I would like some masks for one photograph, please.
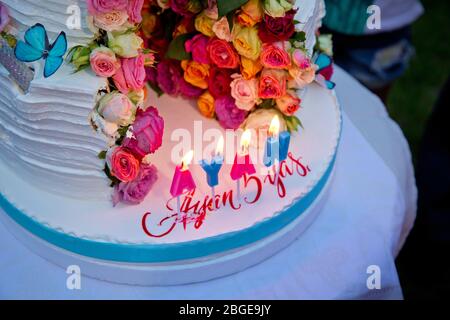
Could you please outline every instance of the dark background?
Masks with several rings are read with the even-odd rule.
[[[405,299],[430,299],[450,297],[450,265],[447,261],[450,254],[450,195],[449,191],[450,161],[450,122],[448,83],[447,88],[443,89],[450,72],[450,0],[422,0],[426,12],[413,26],[413,41],[417,52],[407,73],[395,83],[387,103],[388,110],[392,118],[399,123],[407,138],[412,149],[419,191],[419,207],[417,220],[414,228],[397,260],[397,265]]]

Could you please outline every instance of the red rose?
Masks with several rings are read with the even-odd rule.
[[[211,94],[214,98],[218,98],[226,95],[230,95],[231,89],[230,85],[232,80],[231,77],[232,72],[231,70],[216,68],[218,67],[214,67],[210,70],[210,74],[208,87]]]
[[[107,154],[107,163],[109,168],[112,175],[118,179],[123,182],[128,182],[132,181],[137,177],[139,173],[140,163],[128,150],[122,147],[116,147],[109,150]]]
[[[239,56],[231,44],[223,40],[216,38],[209,40],[207,48],[211,61],[220,68],[234,69],[238,67],[239,63]]]
[[[267,43],[271,43],[281,41],[286,41],[290,39],[295,32],[294,17],[296,13],[295,9],[287,12],[285,16],[280,18],[274,18],[266,14],[263,20],[259,29],[259,36],[262,42]]]

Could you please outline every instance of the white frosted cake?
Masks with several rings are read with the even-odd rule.
[[[262,149],[251,146],[248,151],[253,158],[256,171],[254,175],[244,175],[239,184],[231,178],[235,150],[229,145],[239,145],[239,134],[226,143],[223,153],[226,159],[219,173],[219,184],[212,190],[200,165],[207,142],[198,144],[198,136],[211,129],[227,138],[231,134],[215,118],[207,119],[198,112],[195,101],[164,95],[159,97],[151,90],[139,108],[154,106],[164,121],[164,133],[161,146],[150,158],[151,164],[157,168],[157,178],[145,199],[134,205],[120,204],[112,206],[110,181],[104,171],[106,162],[98,156],[111,145],[111,139],[93,121],[92,113],[101,96],[102,90],[108,90],[108,79],[97,76],[89,68],[75,73],[72,66],[66,63],[51,77],[42,77],[42,62],[32,62],[35,75],[26,94],[21,90],[7,69],[0,65],[0,206],[0,217],[17,236],[41,255],[64,267],[69,258],[81,266],[85,274],[111,281],[147,285],[162,285],[203,281],[242,270],[274,254],[299,236],[320,212],[320,206],[326,199],[326,192],[331,180],[341,132],[341,112],[333,91],[314,82],[299,91],[303,106],[294,114],[302,121],[302,129],[290,132],[289,156],[274,167],[266,167],[260,157]],[[67,34],[68,48],[88,44],[94,36],[85,23],[88,13],[84,1],[79,1],[83,21],[81,30],[67,29],[67,9],[73,1],[58,0],[33,2],[2,0],[11,18],[9,31],[20,40],[26,30],[37,23],[44,25],[52,42],[62,30]],[[188,169],[195,181],[196,186],[178,197],[172,193],[174,173],[180,164],[180,158],[173,157],[182,133],[188,133],[192,139],[189,143],[196,154]],[[312,55],[315,44],[315,33],[324,14],[323,1],[303,1],[296,2],[298,26],[306,34],[305,51]]]

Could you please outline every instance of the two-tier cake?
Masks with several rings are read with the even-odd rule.
[[[319,213],[332,177],[341,131],[341,113],[333,91],[324,76],[318,75],[315,82],[291,92],[298,94],[293,99],[302,103],[300,108],[285,110],[280,109],[284,96],[275,97],[266,81],[263,90],[259,82],[259,98],[248,107],[248,100],[240,100],[231,92],[238,106],[231,109],[216,102],[232,99],[215,96],[221,80],[203,83],[188,73],[206,69],[212,79],[212,69],[228,69],[245,76],[244,60],[250,63],[252,53],[236,40],[238,33],[255,28],[268,28],[280,19],[293,12],[296,29],[287,42],[291,53],[301,46],[302,64],[307,59],[316,70],[316,32],[324,15],[323,1],[275,1],[279,6],[268,6],[262,1],[244,1],[227,16],[235,16],[234,25],[226,19],[218,23],[222,8],[221,1],[209,1],[205,8],[200,1],[160,1],[156,10],[153,1],[84,1],[56,0],[39,2],[2,0],[3,10],[8,11],[9,23],[2,33],[2,46],[13,45],[0,51],[0,162],[0,218],[17,237],[42,256],[64,267],[77,263],[86,275],[110,281],[144,285],[166,285],[203,281],[240,271],[273,255],[297,238]],[[173,67],[177,54],[177,36],[171,33],[166,55],[156,37],[155,22],[162,17],[174,17],[179,23],[174,27],[182,38],[192,29],[181,50],[185,58],[177,60],[172,77],[178,76],[194,95],[190,101],[178,86],[175,90],[157,74],[166,70],[157,64]],[[115,74],[109,73],[108,63],[84,68],[83,51],[89,49],[91,65],[93,56],[105,57],[111,52],[121,57]],[[151,64],[127,56],[132,47],[121,44],[121,36],[130,32],[139,34],[132,41],[141,41],[138,52],[155,59]],[[61,66],[56,65],[53,75],[45,74],[58,59],[56,49],[59,36],[66,39],[69,56]],[[33,52],[29,47],[40,45],[30,37],[41,30],[46,32],[49,39],[34,62],[26,61]],[[25,65],[33,69],[33,79],[28,87],[19,82],[11,61],[22,69]],[[139,86],[134,63],[146,64],[148,85]],[[208,41],[209,63],[198,63],[200,41]],[[252,63],[263,63],[257,77],[265,76],[266,63],[261,57],[270,44],[263,41],[261,51]],[[270,63],[283,64],[283,56],[278,56],[278,45],[271,45],[276,54]],[[276,145],[280,155],[272,158],[266,148]],[[208,164],[220,155],[218,174]],[[229,26],[229,41],[218,38]],[[208,109],[208,99],[214,99],[216,111]],[[110,48],[92,48],[92,44],[101,42]],[[10,58],[15,45],[16,60]],[[229,55],[238,57],[238,62],[228,59]],[[254,16],[255,10],[262,13],[260,18]],[[210,53],[217,46],[220,53]],[[240,116],[240,123],[231,129]],[[291,5],[283,9],[280,3]],[[300,125],[293,118],[302,120]],[[284,70],[274,66],[272,70]]]

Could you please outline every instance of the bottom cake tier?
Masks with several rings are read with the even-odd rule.
[[[311,223],[320,212],[321,205],[326,201],[327,189],[331,183],[341,130],[341,112],[334,93],[316,85],[311,85],[304,96],[303,107],[298,113],[304,128],[291,136],[290,153],[288,159],[280,164],[277,178],[262,164],[256,163],[256,174],[241,181],[240,191],[241,197],[237,197],[236,182],[230,178],[231,163],[225,163],[220,173],[220,183],[214,192],[215,206],[207,206],[212,196],[202,168],[194,163],[189,167],[198,188],[180,198],[181,208],[186,219],[180,219],[176,212],[176,199],[172,199],[169,192],[175,166],[172,154],[184,132],[195,136],[210,129],[221,130],[215,120],[206,120],[200,116],[191,103],[165,96],[161,98],[150,97],[165,120],[166,126],[162,149],[150,160],[158,169],[159,178],[147,199],[138,206],[112,206],[111,202],[71,199],[48,193],[16,176],[6,163],[0,162],[1,179],[0,184],[0,216],[10,230],[28,246],[42,256],[65,268],[73,264],[79,265],[85,275],[113,282],[143,285],[169,285],[204,281],[240,271],[258,263],[276,253],[296,239]],[[193,139],[192,144],[196,144],[198,139]]]

